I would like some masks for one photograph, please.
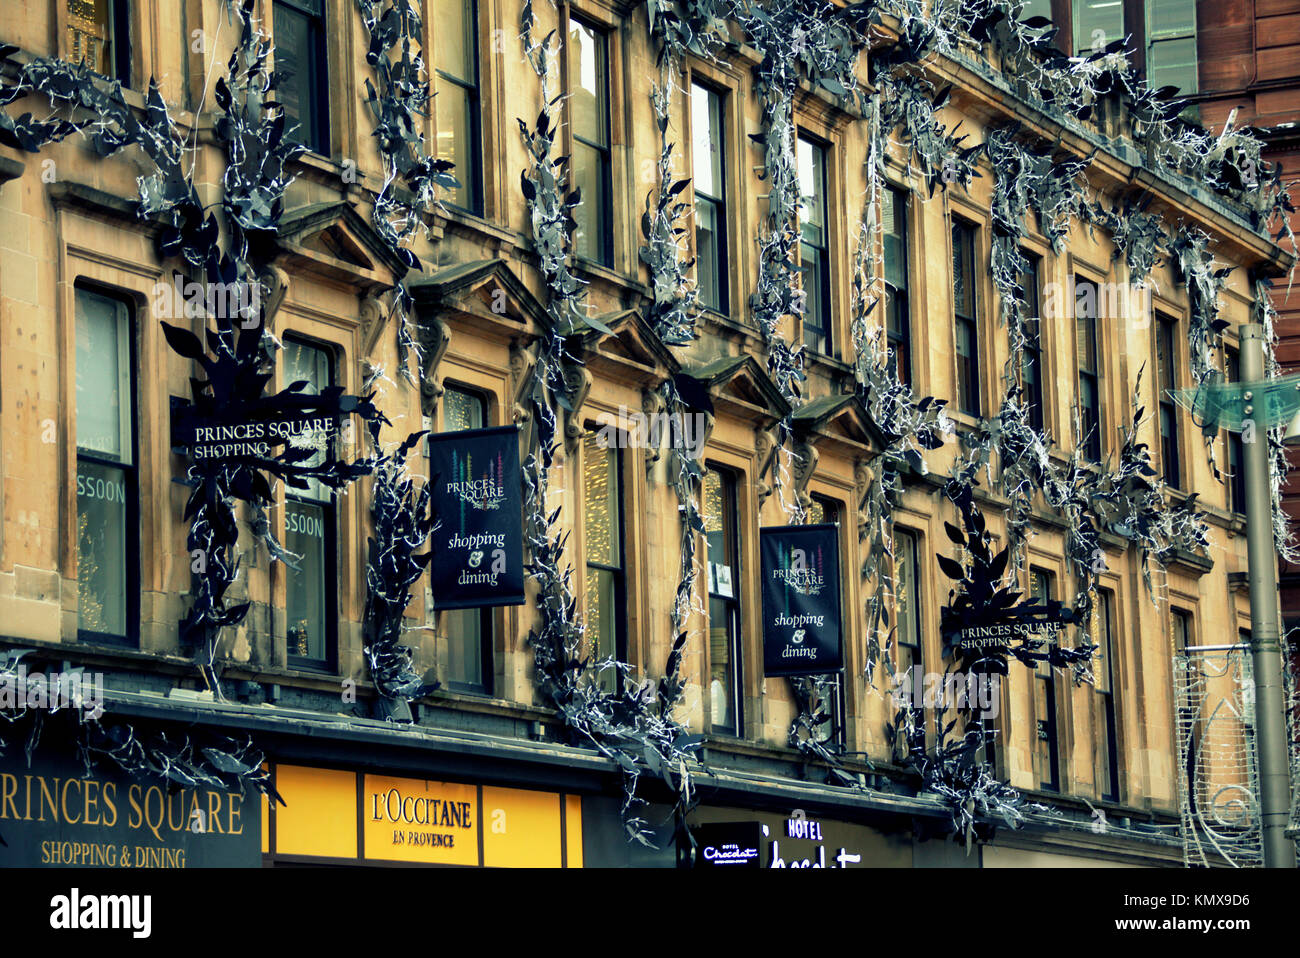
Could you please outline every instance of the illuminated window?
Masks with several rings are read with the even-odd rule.
[[[336,661],[338,597],[336,522],[333,490],[315,479],[307,479],[307,489],[287,488],[285,497],[286,549],[295,555],[298,568],[286,570],[287,656],[292,665],[329,670]],[[306,393],[317,394],[335,384],[333,355],[326,349],[286,337],[283,354],[283,383],[307,381]],[[328,433],[308,433],[296,441],[308,444],[319,450],[303,464],[318,465],[334,454]]]
[[[492,609],[488,608],[468,608],[443,611],[437,652],[440,679],[451,690],[491,694],[493,674],[492,653],[494,641]],[[449,385],[445,390],[442,401],[443,432],[454,432],[483,428],[488,426],[487,402],[481,394]]]
[[[977,273],[975,267],[975,256],[977,245],[976,227],[964,221],[954,220],[952,227],[953,276],[957,373],[957,407],[963,412],[973,416],[981,415],[979,362]]]
[[[131,83],[130,5],[128,0],[67,0],[68,58],[74,63],[83,63],[96,72],[115,80],[128,87]]]
[[[1041,788],[1050,791],[1060,791],[1059,740],[1054,669],[1044,661],[1040,661],[1036,667],[1034,700],[1036,721],[1036,746]],[[1053,597],[1053,578],[1050,573],[1035,569],[1030,572],[1030,593],[1037,604],[1042,604]],[[1045,645],[1037,651],[1046,652],[1050,646]]]
[[[1157,340],[1157,385],[1161,450],[1161,464],[1165,482],[1172,488],[1181,488],[1181,478],[1178,427],[1178,411],[1171,392],[1177,385],[1176,322],[1170,317],[1157,314],[1156,332]]]
[[[1044,426],[1043,389],[1043,350],[1041,338],[1040,291],[1041,258],[1025,253],[1030,268],[1021,275],[1021,288],[1026,310],[1024,321],[1025,344],[1022,353],[1021,374],[1022,398],[1025,404],[1030,426],[1036,431],[1042,431]]]
[[[126,303],[79,288],[75,293],[78,589],[78,629],[80,639],[120,642],[134,641],[138,633],[139,572],[139,519],[134,427],[135,403],[133,324]]]
[[[578,225],[576,249],[579,255],[606,266],[613,265],[612,180],[609,86],[608,37],[603,31],[571,17],[568,27],[567,55],[570,121],[573,142],[571,163],[572,185],[581,188],[582,203],[573,213]]]
[[[626,591],[623,512],[622,503],[622,456],[619,448],[601,446],[602,432],[592,431],[584,436],[583,459],[584,503],[584,541],[586,568],[585,597],[585,635],[588,642],[587,653],[594,662],[609,659],[626,662]],[[600,674],[599,682],[608,691],[616,691],[620,677],[611,669]]]
[[[477,4],[472,0],[434,0],[432,13],[435,38],[435,98],[437,133],[437,157],[455,164],[452,173],[461,184],[458,189],[445,191],[450,204],[475,213],[482,212],[479,70],[477,52]]]
[[[1093,654],[1094,685],[1097,696],[1098,737],[1097,746],[1098,765],[1097,772],[1097,784],[1102,798],[1113,801],[1119,801],[1119,780],[1118,721],[1114,695],[1115,672],[1113,630],[1114,626],[1113,593],[1105,589],[1099,589],[1089,628],[1090,643],[1098,647]]]
[[[910,386],[913,378],[910,315],[908,245],[908,193],[904,190],[885,188],[882,197],[883,254],[884,277],[886,284],[886,327],[894,371],[900,381]]]
[[[797,146],[797,165],[802,204],[800,211],[802,288],[805,294],[803,318],[803,341],[812,351],[832,355],[830,259],[828,212],[826,193],[827,175],[827,155],[825,147],[800,135]]]
[[[723,129],[722,97],[711,88],[692,83],[691,94],[693,153],[693,174],[696,222],[696,267],[700,302],[706,307],[725,314],[729,310],[727,274],[727,218]]]
[[[710,466],[706,470],[702,486],[703,501],[702,516],[706,533],[708,572],[709,614],[709,648],[711,727],[713,731],[739,735],[744,731],[741,706],[742,666],[739,643],[741,622],[739,550],[737,536],[738,523],[737,484],[735,475]]]
[[[1078,391],[1079,411],[1084,455],[1091,461],[1100,462],[1103,454],[1100,362],[1098,350],[1098,317],[1101,291],[1098,284],[1077,276],[1075,283],[1076,344],[1078,359]]]
[[[282,78],[276,90],[276,100],[283,106],[287,128],[298,127],[289,135],[315,153],[329,156],[329,109],[324,0],[274,0],[273,19],[275,70]]]

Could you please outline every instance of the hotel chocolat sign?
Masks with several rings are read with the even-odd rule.
[[[0,757],[0,853],[0,867],[154,868],[259,867],[261,860],[260,796],[202,786],[176,788],[167,781],[154,777],[133,777],[115,769],[97,766],[87,778],[84,764],[74,759],[35,756],[29,767],[19,751]]]
[[[433,512],[440,523],[434,533],[431,568],[434,605],[438,610],[524,604],[524,587],[522,512],[522,479],[518,450],[518,427],[508,426],[437,434],[429,438]]]
[[[797,676],[829,673],[842,669],[838,526],[831,524],[765,528],[760,530],[760,554],[765,676]]]

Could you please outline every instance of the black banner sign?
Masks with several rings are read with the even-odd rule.
[[[434,533],[432,580],[434,603],[436,609],[455,609],[524,604],[522,508],[522,478],[518,450],[518,427],[507,426],[437,434],[429,437],[434,514],[441,525]]]
[[[765,528],[760,530],[760,556],[765,676],[800,676],[834,672],[842,668],[838,525],[826,524]]]
[[[261,867],[261,797],[257,792],[241,793],[205,786],[180,788],[158,777],[134,777],[105,765],[97,766],[88,778],[69,741],[67,758],[37,754],[29,768],[21,749],[9,749],[0,759],[0,851],[0,867],[146,868]]]

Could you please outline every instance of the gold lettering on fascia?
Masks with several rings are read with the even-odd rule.
[[[67,778],[26,774],[0,773],[0,820],[115,828],[123,815],[128,829],[148,832],[162,843],[166,836],[191,831],[195,821],[202,821],[205,834],[243,835],[243,795],[208,789],[183,788],[171,793],[162,785],[129,784],[123,797],[119,783],[95,779]]]

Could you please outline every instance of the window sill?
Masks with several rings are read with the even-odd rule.
[[[640,282],[636,275],[629,275],[621,273],[614,267],[608,266],[582,256],[574,256],[574,272],[580,276],[585,276],[599,279],[617,286],[634,288],[646,297],[651,297],[651,291]]]

